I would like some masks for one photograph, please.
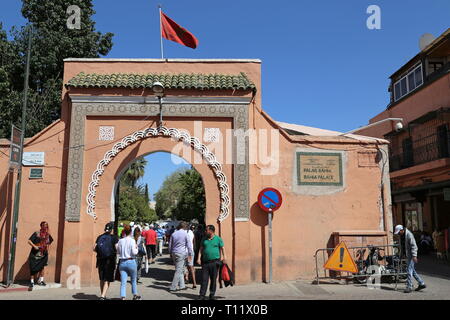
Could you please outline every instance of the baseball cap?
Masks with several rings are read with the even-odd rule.
[[[109,232],[113,230],[114,226],[114,223],[112,222],[110,222],[106,224],[104,230],[105,232]]]
[[[395,235],[399,234],[400,231],[404,229],[402,225],[398,225],[395,227],[395,231],[394,233]]]

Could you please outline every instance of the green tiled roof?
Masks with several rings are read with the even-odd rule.
[[[126,74],[122,73],[108,74],[87,74],[82,72],[70,80],[65,87],[84,88],[151,88],[154,82],[158,81],[162,83],[166,89],[186,89],[209,90],[251,90],[255,91],[256,87],[248,78],[244,72],[237,75],[211,74],[189,74],[185,73],[173,74],[158,74],[154,73],[146,74]]]

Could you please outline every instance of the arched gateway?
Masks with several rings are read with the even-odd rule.
[[[150,153],[161,151],[179,155],[192,164],[202,177],[206,200],[206,223],[216,225],[224,242],[238,284],[265,280],[268,272],[267,216],[256,203],[259,190],[273,186],[283,194],[283,206],[275,213],[273,223],[273,280],[309,279],[315,275],[314,252],[344,239],[355,244],[388,242],[392,235],[388,161],[386,140],[351,135],[344,136],[336,132],[274,121],[261,108],[261,61],[252,60],[67,59],[64,64],[64,83],[61,119],[25,142],[25,152],[39,152],[46,156],[42,167],[24,167],[19,218],[15,270],[15,280],[28,279],[28,239],[43,220],[48,222],[55,241],[50,250],[49,265],[46,274],[48,282],[55,281],[64,284],[78,276],[82,285],[97,285],[98,281],[92,244],[112,217],[116,182],[127,166],[135,159]],[[6,275],[15,178],[8,170],[9,141],[0,139],[0,194],[5,196],[0,199],[0,275],[3,281]],[[160,120],[160,103],[151,88],[156,80],[166,87],[162,103],[162,124]],[[284,91],[294,107],[307,112],[297,93]],[[42,170],[42,178],[31,177],[31,170]],[[277,105],[272,108],[283,108],[287,106]]]
[[[92,175],[92,179],[88,188],[89,192],[86,198],[87,204],[87,213],[96,219],[95,208],[95,201],[96,189],[100,183],[100,178],[104,171],[106,166],[110,163],[115,156],[130,145],[142,139],[162,135],[160,136],[170,137],[189,145],[197,152],[199,152],[214,172],[214,174],[217,179],[221,202],[220,205],[220,214],[217,220],[221,222],[228,217],[230,200],[229,195],[229,188],[225,174],[222,171],[222,166],[217,160],[216,156],[209,150],[207,146],[201,143],[199,139],[195,137],[191,137],[189,133],[181,131],[175,128],[168,128],[160,126],[156,128],[149,128],[138,131],[124,138],[119,142],[114,145],[112,149],[107,152],[102,160],[98,163],[95,171]]]
[[[141,155],[157,151],[173,152],[179,142],[189,146],[203,158],[202,164],[193,163],[204,179],[206,198],[206,223],[217,224],[223,238],[228,241],[229,253],[233,256],[233,237],[235,221],[248,221],[250,217],[249,204],[249,189],[248,136],[241,141],[233,134],[228,142],[231,146],[225,152],[227,131],[238,130],[244,132],[248,130],[249,107],[257,88],[243,71],[230,74],[220,74],[152,72],[141,74],[120,71],[100,75],[87,72],[82,68],[75,71],[66,85],[68,102],[71,106],[70,119],[70,139],[68,150],[65,220],[71,227],[75,222],[79,227],[83,244],[92,242],[97,234],[101,233],[103,225],[111,218],[111,203],[114,196],[111,190],[118,173],[129,161]],[[92,283],[96,277],[92,254],[82,247],[79,251],[66,253],[62,263],[62,271],[73,265],[86,265],[82,270],[82,281]],[[151,88],[156,80],[165,86],[165,94],[161,107]],[[205,141],[205,131],[218,134],[214,141]],[[163,114],[163,123],[159,124],[160,106]],[[74,66],[80,67],[83,62],[75,59]],[[63,244],[71,247],[72,238]],[[221,153],[221,159],[217,159],[216,152]],[[210,144],[216,150],[209,150]],[[217,142],[223,143],[219,149]],[[65,64],[71,65],[72,59]]]

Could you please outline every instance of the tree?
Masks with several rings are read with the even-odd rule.
[[[153,222],[157,220],[157,216],[154,210],[149,207],[149,202],[145,200],[145,195],[141,194],[135,195],[134,200],[134,201],[137,211],[137,220],[140,221]]]
[[[148,184],[146,184],[145,187],[145,198],[147,202],[150,202],[149,193]]]
[[[121,187],[119,199],[119,213],[118,211],[119,220],[137,221],[146,222],[152,222],[157,220],[157,216],[155,211],[149,207],[149,204],[145,196],[145,190],[142,186],[134,187],[129,186]]]
[[[156,202],[155,209],[157,214],[159,218],[163,219],[174,218],[173,214],[176,206],[176,202],[180,197],[181,193],[183,192],[179,177],[186,169],[179,169],[167,177],[158,191],[154,195],[154,199]]]
[[[195,169],[191,168],[187,170],[183,169],[176,171],[166,178],[162,186],[155,195],[156,207],[157,216],[163,219],[170,218],[175,218],[179,220],[184,220],[189,221],[195,218],[204,223],[206,207],[206,202],[204,186],[201,176]]]
[[[133,163],[132,163],[122,176],[119,185],[119,205],[118,220],[123,220],[145,222],[155,222],[158,218],[154,209],[150,209],[148,185],[138,185],[137,182],[145,173],[145,169],[148,162],[144,158],[140,158]]]
[[[182,186],[182,192],[175,211],[176,217],[180,220],[190,221],[193,219],[198,219],[203,225],[205,220],[206,204],[204,185],[200,174],[194,169],[190,169],[180,175],[179,180]]]
[[[20,110],[22,94],[12,90],[11,79],[11,75],[12,65],[18,60],[18,55],[14,53],[13,45],[7,40],[7,33],[3,29],[2,23],[0,23],[0,137],[9,137],[11,130],[11,119],[17,119],[20,115],[19,110]]]
[[[124,194],[120,193],[119,206],[119,210],[118,214],[119,220],[135,221],[137,216],[137,210],[132,199],[131,199]]]
[[[128,169],[125,172],[123,176],[123,183],[128,186],[135,187],[137,182],[140,178],[144,176],[145,172],[145,168],[148,162],[144,158],[140,158],[130,165]]]
[[[22,14],[33,28],[32,39],[33,45],[31,54],[28,113],[34,116],[27,118],[26,136],[32,136],[60,117],[62,80],[63,74],[63,60],[70,57],[77,58],[94,58],[107,55],[112,47],[112,33],[103,34],[95,30],[95,23],[92,19],[94,13],[92,0],[54,0],[50,1],[34,0],[22,0]],[[6,95],[0,95],[0,137],[4,137],[9,135],[11,123],[20,124],[22,96],[24,88],[24,75],[28,35],[29,28],[25,26],[21,27],[13,27],[11,31],[12,40],[8,41],[6,34],[0,24],[0,69],[7,73],[7,80],[0,84],[8,87],[9,91]],[[67,24],[68,15],[66,11],[70,5],[77,5],[81,11],[81,22],[80,29],[68,29]]]

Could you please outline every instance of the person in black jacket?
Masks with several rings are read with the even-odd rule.
[[[114,282],[114,278],[116,265],[116,260],[117,256],[116,245],[119,240],[117,236],[113,234],[114,227],[114,223],[110,222],[105,225],[104,233],[97,238],[93,249],[97,254],[97,261],[96,266],[98,269],[99,274],[100,286],[101,295],[100,300],[106,300],[106,296],[110,283]]]
[[[40,225],[40,231],[34,232],[28,240],[28,244],[32,247],[29,256],[29,263],[31,279],[30,282],[30,288],[34,288],[34,281],[37,276],[38,280],[37,284],[41,286],[46,286],[46,283],[44,281],[44,270],[48,263],[48,254],[49,248],[53,241],[52,237],[49,230],[49,226],[47,222],[43,221]]]

